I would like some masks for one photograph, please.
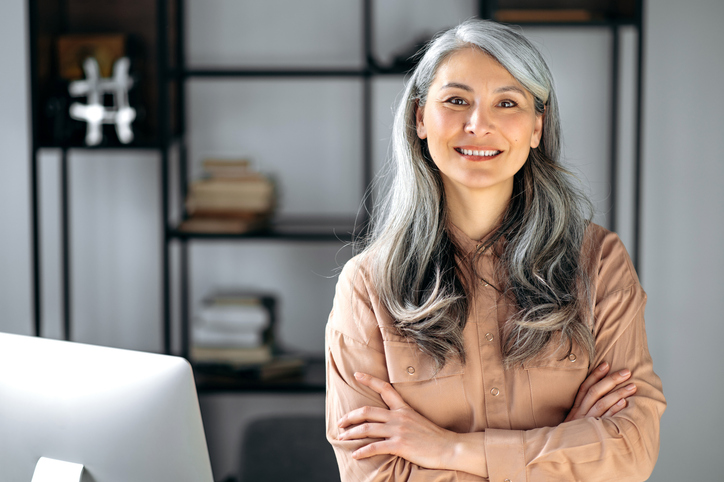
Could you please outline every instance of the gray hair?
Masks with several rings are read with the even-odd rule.
[[[515,175],[513,195],[500,226],[477,251],[470,266],[474,271],[475,261],[486,250],[492,250],[504,279],[495,280],[498,289],[516,303],[518,311],[506,324],[503,351],[506,366],[519,365],[540,353],[558,331],[570,348],[575,341],[593,358],[589,277],[579,262],[586,227],[590,221],[591,203],[571,184],[568,173],[560,166],[560,121],[552,77],[543,57],[528,40],[510,27],[484,20],[469,20],[435,37],[427,46],[406,87],[393,124],[391,161],[394,171],[389,188],[374,208],[370,233],[362,253],[370,258],[372,275],[381,300],[389,311],[399,332],[413,341],[441,367],[452,357],[465,358],[462,335],[470,307],[468,292],[473,293],[469,277],[456,260],[461,254],[448,233],[444,191],[440,175],[427,150],[427,141],[418,138],[416,128],[416,108],[424,106],[430,86],[441,63],[455,52],[468,47],[480,49],[496,60],[533,95],[537,112],[545,115],[541,142],[530,154],[523,168]],[[504,238],[502,251],[495,249]]]

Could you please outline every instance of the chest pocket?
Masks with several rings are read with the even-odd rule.
[[[550,349],[523,365],[529,380],[534,421],[537,427],[552,426],[560,424],[568,414],[574,402],[579,388],[588,375],[589,355],[575,343],[570,354],[566,355],[567,350],[559,349],[557,351]]]
[[[436,373],[434,361],[419,350],[416,343],[385,341],[384,347],[389,378],[394,387],[406,402],[419,413],[441,427],[458,432],[469,431],[471,417],[471,408],[467,400],[463,380],[464,366],[457,360],[448,361],[444,367]]]

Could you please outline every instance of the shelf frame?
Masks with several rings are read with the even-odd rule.
[[[409,74],[406,69],[381,67],[375,60],[373,50],[373,0],[361,0],[363,66],[358,68],[259,68],[247,67],[211,68],[199,67],[187,68],[185,56],[184,0],[156,0],[156,56],[158,104],[158,140],[127,145],[106,145],[90,147],[81,145],[53,145],[41,140],[38,113],[39,106],[38,51],[38,1],[30,0],[27,4],[30,57],[31,90],[30,103],[32,113],[30,171],[32,248],[31,252],[33,333],[42,337],[42,266],[38,153],[44,149],[58,149],[60,153],[61,173],[61,198],[62,308],[62,335],[67,340],[72,339],[72,275],[69,193],[69,154],[74,150],[151,150],[159,152],[160,204],[162,219],[161,236],[162,282],[161,291],[163,312],[162,333],[163,352],[173,354],[172,285],[172,243],[179,243],[179,311],[181,355],[188,358],[189,350],[190,291],[189,278],[190,243],[200,242],[272,240],[282,242],[350,242],[364,234],[373,201],[370,195],[365,197],[361,218],[357,220],[321,219],[296,221],[300,229],[290,229],[295,220],[286,225],[282,222],[268,230],[239,234],[182,232],[170,223],[170,149],[178,148],[178,170],[179,212],[182,219],[187,218],[183,201],[186,196],[189,171],[186,140],[186,82],[191,79],[235,78],[359,78],[362,82],[362,115],[363,173],[361,181],[365,193],[372,180],[372,80],[379,76]],[[618,222],[617,209],[619,161],[618,157],[619,135],[617,125],[619,113],[621,45],[620,40],[622,27],[633,26],[636,33],[636,103],[634,115],[634,144],[633,243],[631,255],[635,268],[639,265],[641,228],[643,69],[645,52],[643,15],[645,0],[637,0],[634,19],[609,19],[591,22],[538,22],[520,23],[524,27],[567,28],[605,28],[611,30],[611,107],[609,176],[612,189],[609,206],[611,229],[615,230]],[[478,0],[478,13],[480,18],[490,18],[495,8],[495,0]],[[170,59],[169,36],[173,27],[176,32],[174,58]],[[177,95],[172,103],[169,95],[171,82],[176,82]],[[173,7],[174,23],[169,25],[169,5]],[[174,105],[177,109],[175,119],[170,119]],[[177,121],[176,129],[172,130],[172,120]],[[268,390],[260,386],[252,389]]]

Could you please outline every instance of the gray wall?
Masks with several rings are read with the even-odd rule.
[[[713,0],[686,2],[658,0],[650,4],[648,16],[646,80],[643,253],[642,277],[649,297],[647,312],[649,342],[657,371],[662,378],[669,406],[663,418],[661,451],[653,480],[723,480],[724,467],[721,448],[724,419],[721,408],[724,395],[724,372],[720,358],[724,336],[724,299],[723,293],[724,253],[721,246],[724,235],[724,191],[721,186],[724,181],[724,97],[720,94],[724,80],[724,28],[724,2]]]
[[[724,201],[719,185],[724,179],[722,152],[724,63],[722,59],[724,2],[657,0],[647,4],[644,140],[644,214],[641,279],[649,295],[647,314],[650,347],[670,405],[663,419],[662,451],[652,480],[716,479],[724,470],[719,451],[724,416],[717,409],[724,394],[724,373],[715,357],[723,334],[721,293],[724,256],[719,248],[724,228],[720,208]],[[190,160],[196,175],[201,158],[212,155],[250,156],[261,170],[277,175],[282,185],[282,213],[354,214],[360,201],[360,84],[356,81],[195,81],[189,84]],[[160,227],[157,153],[140,152],[71,154],[74,339],[78,341],[160,352]],[[357,2],[315,0],[304,4],[280,0],[254,3],[254,12],[240,11],[235,1],[188,1],[189,62],[200,67],[243,63],[265,67],[293,63],[301,65],[358,66],[361,62]],[[333,292],[335,271],[350,255],[337,244],[312,245],[275,242],[196,244],[192,248],[192,297],[195,302],[215,288],[252,285],[278,292],[281,300],[281,341],[289,348],[320,354],[323,331]],[[5,228],[0,239],[0,331],[29,334],[31,328],[27,75],[24,1],[7,0],[0,16],[0,38],[5,46],[0,64],[0,146],[0,215]],[[597,220],[606,225],[608,97],[609,34],[603,29],[525,30],[546,55],[556,76],[563,117],[566,159],[579,173],[599,209]],[[322,413],[322,397],[223,396],[202,398],[216,478],[235,472],[241,429],[247,419],[267,410]],[[376,10],[378,56],[385,61],[417,35],[450,25],[474,14],[474,1],[418,2],[386,2]],[[59,337],[58,154],[48,150],[41,155],[45,335]],[[626,55],[622,101],[621,235],[630,244],[631,132],[633,46],[631,32],[625,32]],[[392,106],[403,80],[395,77],[374,80],[374,165],[382,165],[387,146]],[[276,21],[273,26],[254,19],[274,17],[280,7],[297,9],[293,22]],[[319,10],[336,22],[318,21]],[[272,39],[259,46],[258,38]]]

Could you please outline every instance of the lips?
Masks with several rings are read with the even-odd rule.
[[[458,148],[454,148],[457,152],[465,156],[486,157],[491,158],[496,156],[503,151],[491,149],[478,149]]]

